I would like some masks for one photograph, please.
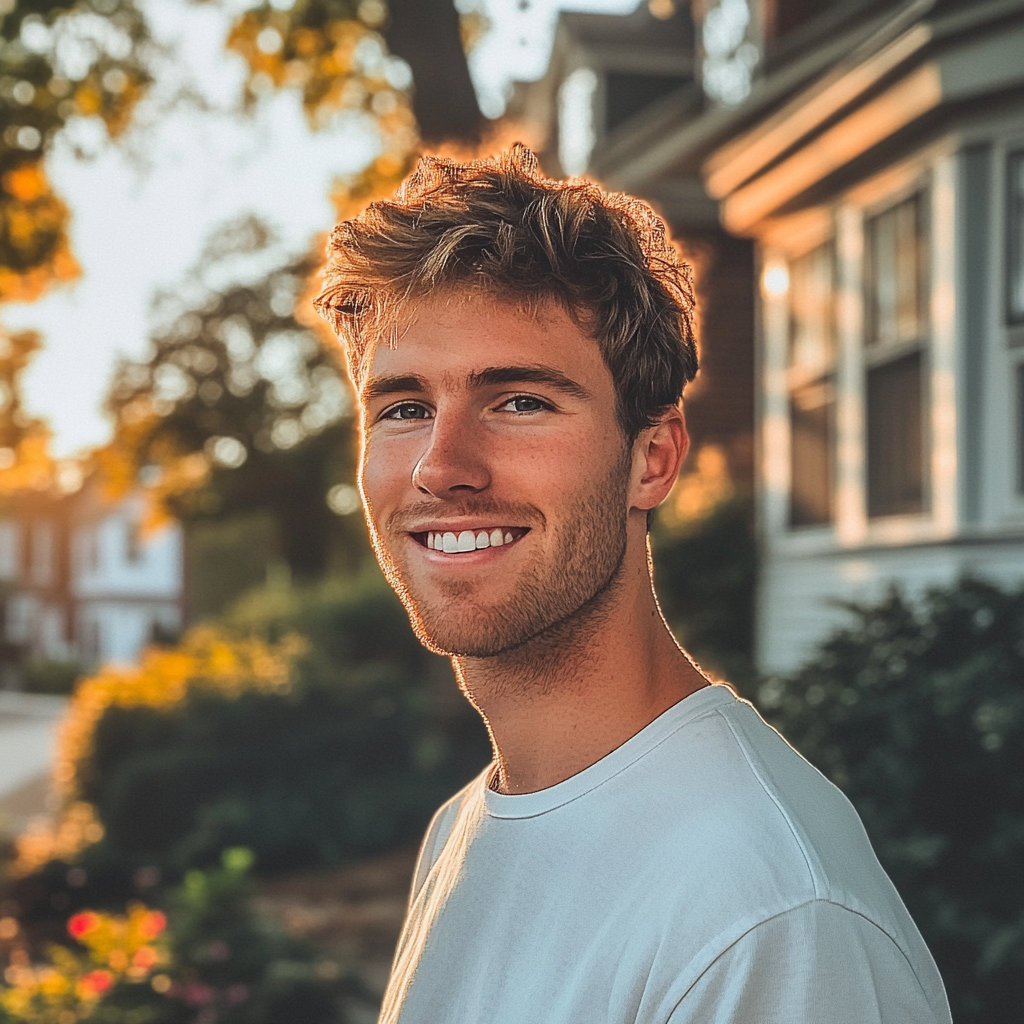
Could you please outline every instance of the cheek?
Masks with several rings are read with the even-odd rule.
[[[358,469],[358,484],[366,507],[368,511],[388,504],[390,499],[401,491],[401,475],[396,452],[390,450],[385,451],[370,439],[363,439]]]

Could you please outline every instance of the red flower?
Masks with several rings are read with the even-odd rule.
[[[151,911],[146,914],[141,923],[139,930],[143,937],[150,939],[155,938],[165,929],[167,922],[165,915],[159,911]]]
[[[100,924],[100,920],[99,915],[90,911],[85,911],[72,916],[67,923],[67,929],[70,935],[75,939],[79,939],[96,929]]]
[[[114,982],[113,976],[110,971],[102,970],[96,970],[82,977],[81,982],[82,987],[89,993],[99,995],[111,988]]]

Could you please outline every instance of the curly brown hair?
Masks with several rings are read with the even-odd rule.
[[[359,217],[338,224],[330,238],[323,285],[314,305],[342,340],[354,382],[360,386],[374,342],[386,336],[394,344],[402,317],[414,312],[415,301],[436,292],[471,290],[532,309],[553,300],[594,337],[616,384],[618,421],[630,442],[678,400],[698,369],[693,330],[694,299],[690,269],[667,238],[665,226],[646,203],[624,194],[607,193],[585,180],[558,181],[543,176],[533,152],[518,143],[496,157],[463,163],[440,157],[423,157],[391,201],[373,202]]]

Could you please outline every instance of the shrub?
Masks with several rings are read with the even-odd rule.
[[[15,1024],[70,1024],[81,1019],[101,1024],[276,1024],[285,1020],[299,1024],[339,1024],[344,1020],[338,997],[358,991],[336,962],[317,957],[310,948],[269,927],[250,912],[251,888],[247,873],[253,859],[246,849],[227,850],[219,867],[205,872],[189,871],[180,887],[157,895],[167,914],[134,902],[123,915],[83,910],[68,919],[67,931],[76,942],[75,949],[51,943],[45,962],[30,963],[26,947],[16,949],[6,973],[9,985],[0,989],[0,1019]]]
[[[656,586],[659,602],[670,626],[688,652],[713,676],[727,678],[743,691],[752,675],[754,602],[757,556],[752,526],[752,509],[750,499],[733,495],[690,517],[677,515],[671,504],[656,519],[651,534]]]
[[[58,661],[43,659],[29,659],[23,667],[22,687],[25,691],[31,693],[61,695],[70,695],[83,674],[82,667],[75,661]]]
[[[172,877],[215,862],[222,849],[240,844],[253,850],[261,870],[333,864],[418,841],[433,810],[486,762],[489,750],[484,729],[458,693],[444,661],[428,656],[412,635],[404,612],[379,574],[356,582],[328,584],[309,591],[268,590],[250,598],[224,626],[193,629],[177,649],[150,649],[137,671],[108,670],[79,686],[62,733],[56,771],[66,810],[55,829],[20,840],[21,874],[59,859],[49,874],[57,885],[71,861],[79,864],[97,886],[90,895],[114,897],[123,880],[140,867],[156,867]],[[64,892],[72,904],[80,894]]]
[[[933,590],[918,609],[895,591],[877,606],[851,606],[855,624],[834,634],[803,669],[788,678],[770,679],[761,684],[758,703],[781,732],[851,798],[861,815],[878,854],[918,924],[944,976],[958,1024],[1001,1024],[1019,1018],[1024,996],[1024,780],[1018,759],[1024,742],[1024,590],[1008,593],[982,582],[968,580],[953,588]]]

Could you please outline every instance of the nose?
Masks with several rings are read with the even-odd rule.
[[[451,417],[438,413],[433,421],[429,444],[414,468],[412,482],[419,492],[441,499],[483,491],[490,485],[491,479],[484,449],[483,439],[478,436],[471,423],[461,418]]]

